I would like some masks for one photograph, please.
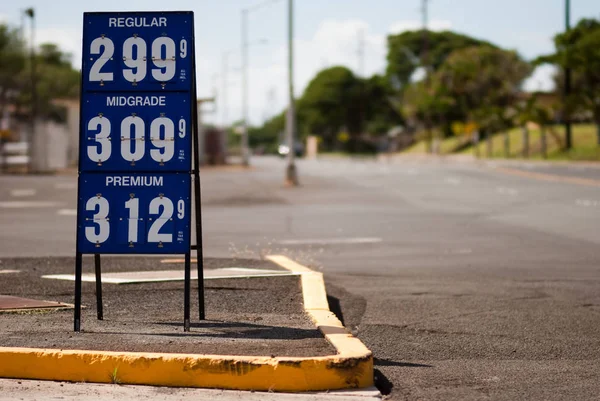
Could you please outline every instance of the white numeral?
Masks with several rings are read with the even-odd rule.
[[[157,68],[152,70],[152,76],[159,81],[170,81],[175,75],[176,70],[175,53],[175,43],[170,37],[160,37],[152,42],[152,56],[154,64]],[[165,55],[163,58],[163,46],[165,49]]]
[[[93,215],[93,220],[97,227],[86,227],[85,232],[86,239],[91,242],[96,244],[105,242],[109,238],[110,230],[109,222],[107,218],[109,211],[109,202],[103,197],[93,197],[88,200],[86,204],[86,211],[95,211],[98,209],[96,214]]]
[[[139,198],[133,198],[125,203],[125,208],[129,209],[128,228],[128,242],[138,243],[138,239],[139,205]]]
[[[179,120],[179,136],[180,138],[184,138],[186,134],[186,122],[183,118]]]
[[[90,70],[89,80],[92,82],[105,81],[113,81],[114,76],[112,72],[106,72],[104,73],[100,72],[102,67],[106,64],[108,60],[112,58],[114,53],[114,44],[111,39],[99,37],[93,40],[91,43],[90,54],[100,54],[100,49],[104,46],[104,50],[98,59],[95,61]]]
[[[185,58],[187,55],[187,41],[184,39],[183,38],[180,42],[180,56],[181,58]]]
[[[87,154],[91,161],[98,162],[104,162],[110,158],[111,154],[110,138],[109,138],[111,130],[111,123],[107,118],[99,117],[99,116],[91,119],[88,124],[88,131],[96,131],[99,126],[99,131],[95,136],[96,144],[87,146]]]
[[[130,82],[138,82],[144,79],[146,75],[147,66],[146,57],[146,50],[147,48],[146,43],[141,37],[130,37],[123,43],[123,57],[125,65],[131,69],[124,69],[123,74],[125,79]],[[136,55],[134,58],[133,51],[134,46],[136,49]]]
[[[179,219],[183,219],[185,216],[185,204],[184,200],[179,200],[177,205],[178,213],[178,217]]]
[[[124,79],[130,82],[140,82],[146,77],[148,68],[147,55],[147,44],[145,40],[139,37],[130,37],[123,42],[123,61],[126,67],[123,71]],[[173,79],[176,73],[176,45],[174,40],[165,36],[154,39],[151,48],[151,57],[153,62],[152,75],[155,80],[163,82]],[[115,48],[113,41],[105,37],[100,37],[93,40],[90,45],[90,55],[100,55],[91,66],[89,78],[90,82],[109,81],[114,81],[114,72],[100,72],[106,63],[113,57]],[[179,55],[182,59],[188,56],[188,43],[184,38],[179,44]]]
[[[166,162],[172,159],[174,155],[174,124],[171,119],[164,117],[159,117],[151,122],[150,135],[151,141],[153,145],[159,149],[153,149],[150,152],[152,159],[157,162]],[[164,127],[164,138],[161,140],[161,128]]]
[[[123,158],[128,161],[139,161],[144,155],[145,151],[145,147],[143,142],[145,126],[144,122],[139,116],[129,116],[124,119],[121,124],[121,153]],[[133,126],[133,139],[131,135],[131,129]]]
[[[146,126],[144,120],[138,116],[127,116],[121,123],[121,132],[120,136],[121,144],[121,155],[125,161],[140,161],[145,156],[145,132]],[[153,160],[159,163],[165,163],[173,159],[175,155],[175,128],[173,120],[166,117],[158,117],[151,122],[150,129],[150,140],[155,149],[150,149],[150,154]],[[95,139],[95,143],[87,146],[87,155],[92,162],[103,163],[111,157],[112,150],[111,145],[111,124],[109,118],[96,116],[90,120],[87,127],[89,134],[94,134],[93,131],[97,131],[92,139]],[[183,139],[186,135],[186,123],[185,119],[179,119],[179,137]]]
[[[172,234],[164,234],[159,233],[160,230],[167,221],[172,217],[174,209],[172,201],[165,197],[157,197],[150,202],[149,211],[151,215],[156,215],[160,213],[160,207],[163,207],[162,213],[159,218],[154,221],[148,232],[148,243],[154,243],[160,242],[167,243],[172,243]]]

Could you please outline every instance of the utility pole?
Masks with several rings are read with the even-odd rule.
[[[293,0],[288,0],[288,73],[289,95],[289,103],[286,122],[287,140],[289,150],[287,159],[288,163],[286,171],[286,184],[289,186],[298,186],[298,181],[297,172],[295,164],[295,141],[296,119],[294,92],[294,87],[293,83],[294,75],[294,60],[293,39],[294,35],[293,24]]]
[[[249,155],[248,124],[248,40],[247,35],[248,13],[248,9],[243,9],[242,12],[242,79],[242,107],[243,111],[242,122],[242,162],[244,166],[249,166]]]
[[[422,53],[421,55],[423,67],[425,70],[425,87],[427,92],[429,92],[430,86],[429,50],[429,43],[428,20],[428,4],[429,0],[422,0],[422,5],[421,9],[422,13],[423,38],[422,47]],[[430,116],[426,115],[425,120],[427,140],[427,149],[428,153],[432,153],[433,149],[432,144],[433,140],[432,135]]]
[[[358,66],[358,74],[361,78],[365,76],[365,32],[363,28],[358,31],[358,46],[357,50]]]
[[[570,112],[568,104],[571,91],[571,70],[568,64],[565,70],[565,78],[564,83],[565,87],[564,96],[564,111],[565,137],[565,141],[566,149],[572,149],[572,134],[570,116]],[[570,29],[570,0],[565,0],[565,26],[567,33]],[[570,51],[567,47],[567,53]],[[569,57],[567,54],[567,63]]]
[[[222,101],[221,100],[222,108],[222,124],[225,129],[229,128],[228,127],[228,102],[227,98],[228,80],[228,60],[230,52],[225,52],[222,56],[222,93],[221,97]]]
[[[361,28],[358,32],[358,45],[357,49],[358,63],[358,71],[357,75],[359,79],[360,88],[359,109],[360,127],[359,125],[360,130],[359,134],[362,135],[366,132],[365,123],[365,81],[363,80],[365,76],[365,31]],[[353,146],[357,146],[356,145],[355,141]]]
[[[31,96],[31,103],[30,108],[31,112],[30,119],[30,132],[28,140],[28,148],[27,152],[28,158],[28,170],[32,172],[32,154],[33,142],[35,137],[37,113],[37,90],[36,71],[35,48],[35,12],[33,8],[29,8],[25,10],[25,14],[30,17],[31,26],[30,55],[30,65],[31,69],[30,74]]]

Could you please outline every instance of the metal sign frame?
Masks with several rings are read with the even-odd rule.
[[[75,268],[75,292],[74,331],[81,332],[81,311],[83,254],[93,254],[96,280],[97,319],[103,320],[101,268],[101,253],[126,254],[141,253],[168,254],[183,253],[185,257],[184,294],[184,331],[190,331],[191,254],[191,250],[196,250],[197,256],[199,311],[199,320],[205,320],[203,260],[201,213],[201,193],[199,171],[199,138],[195,51],[194,12],[98,12],[84,13],[84,22],[81,83],[80,92],[80,132],[79,139],[77,230]],[[145,177],[171,177],[164,182],[179,179],[183,182],[187,199],[180,197],[183,207],[179,209],[182,226],[174,246],[165,248],[162,243],[153,243],[154,248],[133,247],[133,243],[128,244],[134,249],[128,249],[127,245],[120,244],[107,247],[90,248],[89,244],[84,245],[80,238],[85,228],[82,223],[85,218],[82,192],[90,193],[88,189],[82,191],[82,180],[86,186],[86,179],[96,184],[109,175],[117,176],[124,175],[137,182]],[[156,162],[136,163],[132,160],[130,164],[119,162],[114,166],[110,163],[103,164],[101,160],[95,165],[89,161],[84,152],[86,148],[86,119],[89,115],[90,99],[108,99],[113,96],[110,112],[122,118],[123,109],[119,109],[121,103],[130,103],[127,98],[123,101],[119,97],[130,96],[135,104],[137,95],[149,97],[155,95],[173,99],[177,98],[179,103],[185,102],[185,93],[190,104],[179,117],[180,130],[189,134],[183,144],[173,152],[176,157],[175,163],[168,163],[154,157]],[[110,19],[110,23],[121,28],[131,22],[133,26],[144,27],[150,26],[156,36],[163,20],[165,26],[168,18],[180,19],[187,22],[189,17],[189,41],[179,38],[180,50],[182,57],[185,49],[187,60],[180,62],[174,55],[172,59],[177,69],[182,63],[189,68],[179,70],[180,75],[171,77],[171,81],[160,82],[161,74],[169,68],[165,66],[170,60],[168,47],[163,44],[170,39],[162,31],[154,41],[159,41],[158,50],[151,48],[152,60],[143,55],[143,62],[159,63],[154,82],[131,81],[131,89],[119,90],[112,89],[101,80],[93,84],[89,82],[90,64],[94,65],[94,60],[90,53],[88,25],[94,25],[89,21]],[[158,147],[164,146],[161,142],[168,140],[167,128],[163,122],[154,132],[158,135],[154,139],[150,133],[150,143],[155,139]],[[154,103],[144,110],[145,124],[151,116],[164,119],[164,114],[150,108],[160,103]],[[103,45],[94,49],[99,59],[107,48],[104,44],[111,38],[103,30],[100,35]],[[133,34],[133,40],[137,55],[137,61],[141,61],[141,50],[145,45],[141,44],[137,34]],[[128,72],[139,77],[140,71],[148,69],[137,64]],[[195,224],[196,232],[196,245],[191,245],[191,224]],[[120,59],[116,57],[103,59],[101,64],[118,63]],[[194,193],[195,222],[192,221],[192,184]],[[106,218],[106,224],[122,230],[119,222],[111,222]],[[126,34],[126,30],[122,30],[114,36],[121,39]],[[145,133],[141,140],[144,147],[151,146],[145,140]],[[116,49],[123,49],[125,44],[117,41]],[[117,147],[109,138],[109,146],[113,149]],[[122,61],[126,63],[125,51]],[[151,178],[148,186],[154,185]],[[154,58],[156,51],[160,56]],[[161,225],[168,224],[165,219]],[[163,46],[166,54],[163,58]],[[123,81],[119,81],[119,85],[123,86]],[[157,196],[162,200],[162,193]],[[131,199],[136,196],[132,192]],[[107,187],[109,179],[105,180]],[[135,228],[136,238],[138,228]]]

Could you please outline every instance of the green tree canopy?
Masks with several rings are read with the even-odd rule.
[[[471,47],[454,51],[439,68],[435,75],[435,80],[438,85],[437,89],[440,94],[452,98],[455,106],[454,112],[461,114],[467,119],[476,122],[479,126],[490,129],[504,128],[510,115],[510,111],[519,98],[522,83],[531,73],[532,67],[515,52],[485,45]]]
[[[412,76],[416,69],[423,66],[423,61],[421,58],[423,54],[424,42],[424,30],[407,31],[397,35],[392,35],[388,36],[387,77],[396,82],[402,87],[407,86]],[[446,59],[452,52],[469,47],[483,45],[494,47],[491,43],[464,35],[449,31],[438,32],[428,31],[428,64],[435,71],[444,63]]]
[[[353,136],[361,132],[361,103],[360,96],[363,89],[358,78],[346,67],[332,67],[319,72],[316,76],[308,85],[302,97],[298,103],[298,112],[304,122],[304,130],[321,137],[328,148],[332,147],[340,130],[345,129]]]
[[[25,66],[24,46],[20,38],[19,31],[11,28],[5,25],[0,25],[0,116],[9,102],[12,102],[21,88],[16,77],[24,70]]]
[[[21,39],[20,30],[0,24],[0,113],[10,104],[17,107],[17,117],[29,118],[31,110],[31,71],[32,65],[29,51]],[[80,73],[72,68],[70,61],[70,55],[64,52],[56,44],[46,43],[38,47],[35,53],[37,101],[38,116],[44,118],[52,118],[59,119],[63,118],[60,108],[52,104],[52,100],[59,98],[70,98],[77,97],[79,93]]]
[[[567,101],[568,111],[573,112],[590,112],[593,116],[595,122],[598,127],[598,139],[600,145],[600,21],[593,19],[583,19],[572,29],[567,32],[556,35],[554,39],[556,50],[554,54],[538,58],[535,63],[551,63],[564,69],[570,68],[573,74],[572,87],[572,93]],[[557,82],[561,89],[563,80],[559,78]]]

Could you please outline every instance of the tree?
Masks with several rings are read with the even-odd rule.
[[[42,118],[50,118],[60,120],[65,118],[60,107],[53,104],[53,100],[59,98],[73,98],[79,96],[80,74],[71,65],[69,54],[65,53],[55,44],[47,43],[40,45],[36,52],[36,83],[38,116]],[[31,66],[30,57],[22,40],[19,30],[0,24],[0,116],[9,104],[16,106],[16,117],[23,119],[30,118],[31,102]]]
[[[425,63],[421,60],[423,45],[423,30],[416,31],[407,31],[397,35],[392,35],[388,36],[388,59],[387,78],[393,81],[401,88],[406,87],[415,71]],[[469,47],[484,45],[491,47],[495,47],[491,43],[467,36],[449,31],[437,32],[430,31],[428,34],[428,63],[430,68],[435,71],[444,63],[446,59],[452,52]]]
[[[386,134],[391,128],[405,122],[404,120],[394,105],[394,93],[387,80],[384,76],[379,75],[375,75],[362,81],[363,91],[361,94],[362,100],[362,106],[364,109],[362,126],[364,131],[371,135],[379,135]]]
[[[563,69],[570,68],[573,75],[572,85],[573,89],[571,94],[566,101],[566,110],[568,114],[583,112],[591,113],[597,128],[598,143],[600,146],[600,21],[593,19],[582,19],[574,28],[566,32],[556,35],[554,39],[556,50],[554,54],[542,57],[536,60],[536,64],[549,63],[557,65]]]
[[[454,51],[440,67],[435,74],[435,78],[446,91],[446,95],[454,99],[455,104],[459,109],[454,111],[463,115],[467,120],[475,122],[480,127],[489,132],[506,128],[510,123],[512,109],[519,97],[520,88],[525,78],[530,75],[532,69],[531,65],[523,60],[516,52],[504,50],[489,46],[476,46]]]
[[[360,98],[362,89],[359,81],[347,67],[332,67],[319,72],[316,76],[308,85],[298,104],[298,114],[304,122],[304,130],[313,134],[321,136],[326,149],[333,149],[339,132],[344,128],[352,136],[357,136],[361,131],[361,103]]]
[[[52,103],[52,99],[63,98],[75,98],[79,95],[80,73],[72,68],[70,60],[70,55],[62,52],[58,46],[54,44],[47,43],[41,45],[37,56],[38,60],[37,77],[38,108],[41,116],[47,118],[51,118],[57,120],[63,120],[61,109]]]
[[[5,109],[14,99],[22,88],[20,87],[19,83],[15,78],[25,69],[25,59],[24,46],[20,38],[19,31],[11,28],[5,25],[0,25],[0,115],[3,115]]]

